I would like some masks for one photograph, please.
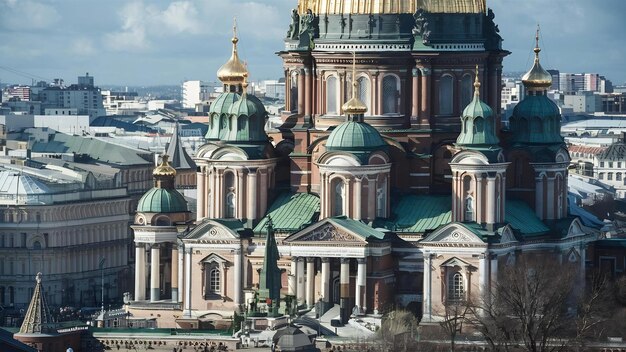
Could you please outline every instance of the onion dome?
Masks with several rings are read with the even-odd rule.
[[[169,176],[173,177],[176,176],[176,171],[169,163],[169,157],[166,153],[162,157],[162,161],[160,165],[154,169],[153,174],[153,176]]]
[[[476,66],[476,73],[474,87],[475,87],[474,98],[464,110],[461,118],[462,126],[462,130],[456,142],[457,146],[464,146],[468,147],[473,146],[479,147],[496,146],[500,143],[495,133],[495,121],[493,111],[491,107],[480,99],[480,90],[481,84],[478,77],[478,66]]]
[[[551,85],[552,81],[551,75],[542,68],[539,63],[539,54],[540,50],[538,45],[539,29],[536,36],[537,44],[534,51],[536,55],[535,62],[533,68],[523,77],[523,81],[528,91],[527,95],[521,102],[517,104],[510,119],[510,129],[513,135],[511,140],[515,143],[525,145],[544,145],[548,144],[559,145],[563,145],[563,138],[560,134],[560,124],[561,117],[559,107],[546,94],[547,88]]]
[[[536,46],[534,50],[535,56],[534,64],[531,70],[522,77],[522,81],[526,88],[530,90],[532,89],[539,90],[547,90],[552,84],[552,76],[541,66],[539,58],[539,54],[541,50],[539,46],[539,28],[536,35]]]
[[[238,42],[236,21],[232,29],[234,34],[232,40],[233,45],[231,58],[218,70],[217,75],[220,80],[226,85],[235,86],[242,84],[244,80],[248,73],[246,66],[239,58],[238,54],[237,45]]]
[[[166,154],[162,156],[162,162],[153,172],[155,183],[153,188],[144,194],[138,203],[137,212],[146,213],[169,213],[188,212],[187,203],[183,196],[175,189],[175,181],[176,171],[169,163],[169,158]]]

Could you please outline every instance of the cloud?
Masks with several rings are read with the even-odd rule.
[[[181,34],[199,34],[199,21],[198,12],[193,3],[189,1],[178,1],[170,3],[166,8],[162,9],[155,5],[147,4],[142,1],[133,1],[122,7],[118,13],[120,19],[122,23],[121,30],[106,34],[104,38],[106,46],[115,51],[137,52],[152,49],[154,41],[158,38],[169,37]]]
[[[92,56],[96,54],[96,49],[92,40],[85,37],[81,37],[73,40],[70,46],[70,51],[74,54],[80,56]]]
[[[32,0],[0,0],[0,28],[15,31],[29,31],[50,28],[61,21],[61,16],[55,8],[47,4]]]

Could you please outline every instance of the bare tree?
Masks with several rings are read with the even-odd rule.
[[[546,352],[571,350],[576,347],[583,346],[586,338],[591,336],[605,316],[603,307],[607,304],[606,285],[605,281],[593,281],[586,293],[577,286],[582,280],[578,267],[546,259],[533,258],[523,258],[513,265],[505,267],[501,272],[496,283],[492,286],[490,292],[485,294],[472,308],[468,319],[481,332],[493,351],[508,351],[518,344],[531,352]]]
[[[442,310],[440,316],[444,319],[438,323],[449,338],[450,347],[450,351],[455,351],[456,347],[456,341],[457,337],[462,331],[463,325],[466,321],[468,312],[470,312],[472,305],[470,298],[462,300],[448,300]]]
[[[378,331],[378,336],[387,346],[392,346],[394,351],[410,350],[416,342],[418,320],[412,312],[403,310],[395,310],[386,314],[382,320],[381,327]]]

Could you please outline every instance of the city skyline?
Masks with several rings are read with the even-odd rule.
[[[178,84],[185,80],[216,80],[215,72],[229,55],[230,47],[228,41],[232,34],[232,17],[238,17],[241,57],[249,63],[252,80],[275,79],[282,76],[282,65],[275,53],[283,49],[283,39],[288,28],[289,11],[297,5],[297,0],[249,1],[122,1],[98,2],[94,1],[0,0],[0,54],[4,58],[0,68],[0,83],[30,84],[32,79],[50,81],[55,78],[63,78],[68,84],[87,72],[95,76],[97,85],[149,85]],[[533,34],[537,24],[541,24],[544,67],[569,72],[590,72],[602,74],[617,84],[626,83],[626,76],[621,67],[626,51],[623,38],[612,33],[621,33],[626,24],[619,18],[626,8],[624,1],[610,0],[601,2],[556,0],[548,2],[533,0],[521,2],[509,0],[490,0],[487,5],[493,9],[504,41],[503,48],[513,53],[504,61],[504,70],[508,72],[525,71],[532,61]]]

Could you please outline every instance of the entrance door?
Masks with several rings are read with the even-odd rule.
[[[340,281],[338,276],[334,278],[333,277],[331,289],[332,291],[331,293],[332,301],[335,305],[340,303]]]

